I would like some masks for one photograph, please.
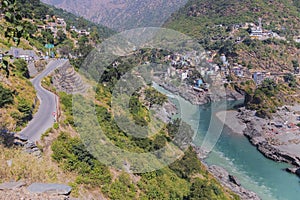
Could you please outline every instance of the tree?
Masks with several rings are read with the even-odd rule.
[[[298,60],[293,60],[292,62],[294,70],[297,70],[299,68],[299,64]]]
[[[66,40],[67,36],[66,35],[62,30],[58,30],[57,33],[57,39],[59,43],[61,43]]]
[[[7,27],[7,28],[5,31],[5,38],[6,36],[9,40],[13,39],[16,44],[19,45],[21,37],[28,38],[28,33],[25,31],[23,22],[22,21],[22,17],[19,9],[18,8],[16,0],[3,0],[1,3],[1,9],[2,9],[5,16],[5,20],[9,22],[11,25]]]
[[[206,200],[211,199],[211,189],[208,182],[204,180],[199,179],[201,178],[196,178],[194,182],[192,184],[190,191],[190,196],[187,198],[190,200]]]
[[[14,64],[16,68],[15,71],[16,72],[20,74],[22,76],[26,78],[30,78],[30,76],[27,65],[26,61],[22,59],[18,59],[16,60],[15,60],[13,64]]]
[[[145,92],[145,100],[149,102],[150,106],[149,107],[150,109],[153,105],[157,104],[156,105],[162,106],[167,100],[167,96],[163,94],[162,94],[153,88],[152,87],[148,87],[150,88],[145,89],[144,94]]]
[[[54,37],[51,31],[49,30],[45,30],[47,31],[43,31],[41,32],[45,43],[49,43],[54,44]]]
[[[23,113],[23,115],[21,121],[18,123],[22,123],[21,124],[31,120],[32,118],[32,106],[24,99],[20,99],[19,102],[18,106],[18,110],[22,113]]]
[[[13,95],[11,91],[10,90],[5,88],[0,84],[0,108],[1,108],[7,104],[12,104],[14,99],[13,100]]]
[[[296,87],[297,83],[296,85],[296,80],[294,76],[293,75],[289,73],[290,74],[286,74],[284,77],[285,83],[286,81],[289,85],[289,87]]]

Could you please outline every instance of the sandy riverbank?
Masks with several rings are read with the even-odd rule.
[[[232,132],[242,135],[244,134],[244,130],[247,128],[246,124],[241,121],[237,116],[238,115],[238,111],[230,110],[228,111],[221,111],[217,113],[216,112],[216,117],[228,128],[232,130]]]

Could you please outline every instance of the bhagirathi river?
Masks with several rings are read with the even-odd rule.
[[[212,148],[212,149],[205,161],[208,165],[217,165],[224,168],[239,179],[243,187],[255,192],[264,200],[296,200],[300,199],[300,179],[295,175],[290,174],[282,170],[290,166],[288,164],[278,163],[266,158],[252,145],[250,143],[246,137],[234,133],[226,127],[223,127],[222,123],[215,117],[215,113],[219,111],[232,108],[238,102],[222,102],[199,106],[193,105],[182,98],[172,94],[155,84],[153,86],[159,91],[168,95],[177,106],[180,106],[182,120],[191,125],[196,132],[194,144],[198,146],[204,146],[206,150]]]

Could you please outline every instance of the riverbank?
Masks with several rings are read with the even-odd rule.
[[[193,149],[196,151],[198,158],[211,174],[222,184],[222,186],[227,188],[236,194],[243,200],[260,200],[260,197],[254,192],[246,189],[242,186],[237,178],[230,174],[229,174],[227,170],[219,166],[215,165],[213,165],[209,166],[204,160],[206,158],[207,152],[203,151],[201,148],[194,145],[192,145]]]
[[[243,135],[244,134],[244,130],[247,128],[246,124],[245,124],[237,117],[238,113],[238,112],[234,110],[230,110],[228,111],[221,111],[217,113],[216,112],[216,117],[228,128],[233,132],[239,134],[239,135]]]
[[[186,84],[182,84],[179,86],[175,86],[162,80],[159,78],[155,78],[155,82],[161,87],[172,93],[180,96],[187,101],[194,105],[203,105],[208,103],[213,102],[224,100],[239,100],[244,99],[244,96],[236,91],[227,89],[221,86],[219,87],[210,87],[212,88],[207,91],[203,90],[198,90],[191,86]]]
[[[255,116],[255,111],[246,110],[245,108],[241,109],[237,116],[241,120],[245,123],[247,127],[244,131],[244,135],[248,137],[251,143],[257,147],[257,149],[267,157],[275,161],[280,162],[284,162],[300,167],[300,130],[296,123],[298,114],[293,107],[286,107],[279,108],[277,112],[272,116],[272,120],[268,119],[263,119]]]
[[[277,113],[272,115],[272,120],[268,119],[264,119],[260,118],[255,115],[255,111],[251,111],[244,108],[239,109],[239,111],[226,111],[217,113],[216,116],[224,123],[226,127],[230,128],[234,132],[240,134],[244,134],[257,149],[266,157],[278,162],[284,162],[300,167],[300,129],[296,124],[300,109],[297,110],[297,107],[285,107],[278,109]]]

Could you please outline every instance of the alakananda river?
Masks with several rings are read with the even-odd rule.
[[[169,96],[173,97],[172,100],[180,109],[181,119],[191,125],[196,132],[194,141],[193,143],[198,146],[204,146],[206,149],[211,150],[205,161],[208,165],[217,165],[222,167],[230,173],[238,178],[243,187],[256,193],[264,200],[296,200],[300,199],[300,179],[295,175],[287,173],[284,169],[291,166],[284,163],[278,163],[264,157],[248,140],[245,136],[234,133],[226,127],[223,127],[222,123],[216,118],[215,113],[227,109],[232,109],[238,102],[231,101],[208,104],[199,106],[190,104],[189,102],[178,96],[172,94],[155,84],[154,87],[161,92]]]

